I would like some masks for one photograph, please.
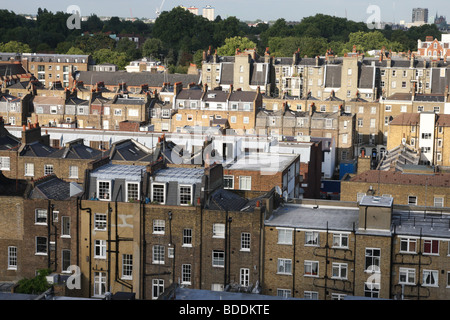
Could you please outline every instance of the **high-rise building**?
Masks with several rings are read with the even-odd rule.
[[[215,9],[209,5],[207,5],[207,6],[203,8],[202,15],[204,17],[211,21],[213,21],[215,18]]]
[[[412,13],[412,22],[419,22],[428,23],[428,9],[426,8],[413,8]]]

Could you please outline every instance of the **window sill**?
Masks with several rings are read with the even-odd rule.
[[[17,267],[8,267],[7,270],[12,271],[17,271]]]
[[[45,253],[35,253],[35,255],[40,256],[46,256],[49,254]]]
[[[67,239],[70,239],[72,237],[69,235],[61,235],[60,238],[65,239],[63,238]]]
[[[188,248],[192,248],[192,244],[183,244],[182,247]]]

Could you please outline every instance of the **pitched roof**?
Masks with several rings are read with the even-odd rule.
[[[51,176],[43,178],[42,182],[37,181],[35,185],[30,194],[30,199],[45,199],[62,200],[66,200],[75,195],[79,194],[83,191],[81,187],[77,184],[72,183],[64,181],[52,174]]]
[[[186,85],[190,83],[200,83],[200,75],[180,74],[166,74],[160,73],[138,72],[132,72],[130,73],[121,71],[113,72],[85,71],[80,71],[77,76],[77,81],[83,81],[85,85],[90,84],[95,84],[98,82],[103,82],[107,86],[118,86],[119,83],[125,83],[129,86],[140,86],[147,83],[149,87],[163,87],[164,83],[168,82],[172,83],[181,82]]]

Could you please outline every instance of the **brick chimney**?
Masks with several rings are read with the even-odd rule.
[[[180,93],[182,89],[182,82],[175,82],[174,85],[174,94],[175,96],[178,95],[179,91]]]

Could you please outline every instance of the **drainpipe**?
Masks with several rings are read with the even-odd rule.
[[[92,269],[91,271],[92,265],[92,260],[91,256],[92,246],[92,212],[91,208],[85,208],[81,207],[81,199],[84,195],[86,193],[82,193],[84,194],[78,198],[79,204],[79,209],[81,210],[85,210],[88,212],[89,216],[89,251],[90,253],[88,257],[89,261],[89,271],[88,280],[89,278],[88,285],[88,296],[90,299],[91,295],[91,291],[92,283],[91,284],[92,278]]]

